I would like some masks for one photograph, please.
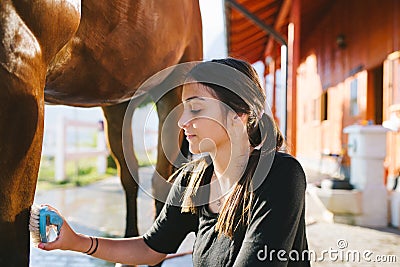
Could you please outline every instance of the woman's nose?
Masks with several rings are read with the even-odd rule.
[[[184,112],[183,114],[182,112],[182,114],[178,121],[178,126],[183,129],[183,128],[187,127],[187,125],[189,121],[188,117],[187,119]]]

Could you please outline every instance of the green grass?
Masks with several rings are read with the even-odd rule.
[[[145,156],[137,156],[138,163],[139,167],[151,166],[156,164],[156,161],[157,157],[156,153],[154,154],[149,154]]]
[[[106,174],[99,174],[96,169],[96,158],[90,158],[77,161],[68,161],[66,165],[66,179],[62,181],[56,181],[55,179],[54,158],[42,158],[41,165],[39,171],[38,185],[38,189],[43,190],[47,190],[57,188],[61,188],[79,186],[84,186],[101,180],[109,177],[117,175],[117,170],[114,168],[107,168]]]
[[[108,167],[105,174],[99,174],[96,168],[97,162],[97,158],[89,158],[76,161],[68,161],[66,165],[66,179],[62,181],[56,181],[55,178],[54,157],[42,157],[38,179],[37,189],[42,190],[48,190],[58,188],[62,188],[78,186],[83,186],[117,175],[117,171],[115,163],[110,155],[107,160],[107,165]],[[156,155],[150,155],[151,159],[147,157],[138,157],[139,167],[154,165],[155,163]]]

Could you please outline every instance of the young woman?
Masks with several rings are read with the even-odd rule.
[[[175,252],[188,233],[196,232],[196,239],[193,250],[193,266],[309,266],[305,225],[305,194],[306,182],[302,166],[291,156],[279,151],[283,143],[283,138],[272,119],[263,112],[266,99],[255,71],[247,62],[231,58],[196,64],[187,74],[182,96],[183,112],[178,124],[183,130],[189,143],[191,153],[200,155],[197,159],[186,164],[171,178],[174,182],[163,210],[149,231],[140,237],[121,239],[95,238],[75,233],[65,220],[58,239],[52,243],[39,244],[39,248],[46,250],[61,249],[83,252],[108,261],[129,264],[156,264],[163,260],[167,254]]]

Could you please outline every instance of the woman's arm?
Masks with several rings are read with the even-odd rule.
[[[150,248],[144,241],[143,237],[126,238],[98,238],[98,243],[96,251],[91,255],[97,258],[112,262],[116,262],[125,264],[140,265],[154,265],[162,261],[167,256],[165,254],[157,252]],[[65,219],[59,236],[54,242],[45,243],[41,243],[37,246],[44,250],[52,250],[56,249],[69,250],[85,253],[85,252],[89,253],[94,251],[96,246],[96,241],[93,237],[93,244],[89,236],[79,234],[74,232]]]

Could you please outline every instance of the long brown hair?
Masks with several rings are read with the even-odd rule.
[[[250,156],[245,170],[220,212],[215,229],[220,235],[223,234],[231,238],[235,229],[240,225],[247,225],[249,222],[254,189],[254,185],[253,176],[258,166],[259,159],[264,155],[272,155],[275,151],[280,149],[283,144],[284,139],[272,118],[263,112],[266,99],[264,91],[261,86],[256,72],[250,64],[244,61],[232,58],[228,58],[199,63],[189,72],[188,79],[205,85],[216,98],[229,107],[239,115],[248,114],[247,131],[250,144],[254,149]],[[199,189],[204,181],[205,172],[209,163],[203,158],[192,162],[185,168],[191,173],[188,186],[183,197],[182,212],[196,212],[196,203],[195,199]],[[218,66],[225,66],[221,72]],[[266,177],[267,173],[262,174]],[[224,70],[228,68],[228,72]]]

